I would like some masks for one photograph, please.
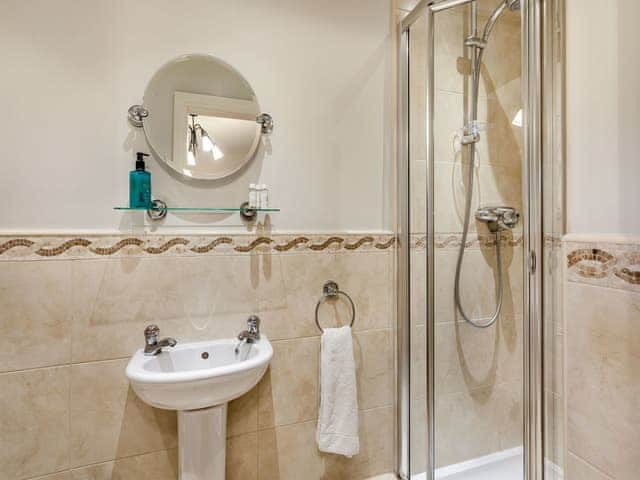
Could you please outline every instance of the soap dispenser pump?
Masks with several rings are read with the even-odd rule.
[[[145,164],[144,157],[149,155],[142,152],[137,152],[136,157],[136,169],[130,172],[129,178],[130,208],[151,208],[151,174],[145,170]]]

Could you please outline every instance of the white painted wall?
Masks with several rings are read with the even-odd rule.
[[[640,234],[640,195],[638,189],[640,177],[640,57],[637,52],[637,23],[640,16],[640,1],[634,0],[567,0],[566,24],[567,32],[566,66],[567,70],[567,187],[568,231],[572,233],[605,233]]]
[[[143,216],[113,212],[112,206],[126,204],[128,197],[128,171],[133,168],[135,150],[148,150],[141,130],[130,127],[125,117],[128,106],[140,102],[148,79],[166,61],[184,53],[208,53],[223,59],[242,72],[257,93],[262,109],[273,115],[277,128],[257,160],[231,182],[191,183],[173,177],[154,160],[149,161],[154,194],[177,206],[238,206],[245,196],[249,181],[272,185],[272,203],[284,211],[271,217],[273,231],[308,230],[379,230],[391,227],[393,205],[391,151],[393,70],[391,65],[390,0],[192,0],[188,3],[165,0],[28,0],[3,0],[0,4],[0,57],[4,63],[0,77],[1,231],[59,230],[126,230]],[[171,218],[168,226],[217,226],[245,228],[236,217]]]

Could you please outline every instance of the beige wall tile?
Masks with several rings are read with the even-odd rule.
[[[456,163],[436,163],[434,169],[434,195],[435,199],[434,216],[435,229],[436,233],[462,232],[466,196],[467,192],[468,162],[461,168],[460,161]],[[480,205],[504,205],[513,206],[522,212],[521,178],[520,167],[500,165],[481,165],[474,171],[474,188],[472,206],[472,214]],[[477,231],[476,222],[472,221],[470,231]]]
[[[372,476],[388,472],[393,469],[393,435],[389,435],[393,428],[393,410],[390,406],[366,411],[360,413],[360,454],[350,459],[339,456],[319,453],[315,439],[316,422],[308,422],[283,426],[260,431],[258,445],[258,478],[268,480],[283,480],[314,479],[337,480],[345,479],[354,480],[363,480]]]
[[[637,453],[640,449],[640,412],[637,407],[640,403],[640,329],[638,325],[640,310],[640,294],[574,283],[569,283],[567,287],[567,361],[568,449],[577,456],[588,459],[594,467],[616,479],[630,479],[635,477],[640,469],[640,458]]]
[[[34,478],[33,478],[29,480],[71,480],[71,473],[68,471],[63,471],[65,472],[61,472],[43,476],[41,476]]]
[[[567,467],[566,480],[613,480],[613,478],[600,471],[582,459],[570,453],[568,456]],[[630,476],[628,480],[632,480]]]
[[[517,446],[522,444],[522,427],[523,423],[522,402],[522,383],[519,381],[466,392],[438,395],[436,399],[436,466],[440,467],[460,462]]]
[[[249,256],[216,256],[200,258],[188,258],[170,257],[155,259],[124,258],[104,261],[78,261],[73,263],[74,314],[72,349],[74,362],[109,359],[127,356],[143,345],[143,329],[150,323],[159,324],[163,335],[172,336],[180,340],[235,336],[245,326],[246,318],[258,310],[253,291]]]
[[[258,432],[250,433],[228,438],[227,442],[226,461],[226,480],[258,480]]]
[[[356,372],[358,395],[358,408],[362,410],[392,405],[394,400],[393,359],[393,337],[392,330],[377,330],[356,333],[354,337],[354,355],[357,368]]]
[[[335,280],[341,289],[351,296],[356,308],[356,320],[353,330],[358,331],[370,329],[389,328],[392,321],[393,277],[393,254],[389,252],[371,253],[344,253],[321,255],[282,255],[275,259],[269,278],[262,274],[256,289],[260,289],[260,315],[263,321],[263,329],[270,339],[274,340],[321,335],[315,323],[315,307],[322,295],[322,287],[327,280]],[[346,298],[329,299],[319,309],[319,320],[322,327],[342,326],[350,323],[352,314],[351,307]]]
[[[494,312],[496,307],[496,260],[495,247],[483,247],[482,249],[468,248],[465,252],[461,274],[461,301],[466,313],[474,318],[486,317]],[[456,309],[454,301],[454,291],[455,271],[458,253],[457,249],[438,249],[435,253],[435,308],[436,322],[440,323],[451,322],[456,319],[463,320]],[[502,317],[509,318],[522,315],[523,307],[523,267],[522,246],[512,247],[505,246],[502,253],[503,293]]]
[[[522,347],[523,342],[522,329],[522,319],[502,316],[494,326],[480,330],[462,321],[456,323],[438,324],[435,330],[435,383],[438,394],[464,392],[506,382],[518,382],[523,378]]]
[[[178,460],[177,450],[173,450],[153,452],[148,454],[130,457],[71,470],[71,480],[178,480]]]
[[[15,421],[26,416],[34,422],[33,439],[22,432],[24,422],[14,426],[18,441],[3,435],[11,444],[4,449],[6,462],[0,453],[0,480],[21,480],[73,467],[46,480],[122,480],[154,478],[173,480],[177,478],[177,440],[175,412],[152,409],[136,397],[123,374],[130,354],[143,344],[142,330],[148,323],[159,323],[163,334],[183,340],[235,336],[250,313],[260,311],[263,329],[273,341],[275,356],[265,379],[246,395],[230,403],[228,422],[229,478],[258,478],[256,451],[275,447],[257,443],[284,429],[284,439],[295,439],[298,422],[305,424],[315,450],[277,465],[285,472],[308,471],[304,458],[320,458],[319,475],[350,471],[357,479],[384,472],[392,440],[393,364],[392,322],[393,314],[393,253],[338,253],[200,257],[128,258],[30,263],[35,269],[16,263],[15,275],[31,285],[38,278],[37,292],[53,291],[68,302],[56,303],[47,296],[27,297],[30,319],[67,318],[67,327],[57,325],[52,331],[63,335],[58,344],[48,337],[43,345],[66,346],[61,351],[45,352],[42,357],[46,362],[80,362],[65,368],[40,370],[0,375],[0,384],[7,382],[0,395],[0,424],[10,430]],[[318,456],[314,437],[318,403],[319,334],[312,316],[324,282],[332,278],[353,297],[357,310],[354,338],[361,409],[378,408],[362,413],[363,451],[370,452],[349,463],[329,462]],[[320,316],[323,327],[349,323],[351,313],[346,302],[341,299],[325,304]],[[15,395],[1,395],[19,389],[18,397],[29,400],[12,404]],[[11,286],[0,291],[9,296]],[[18,313],[25,308],[15,303]]]
[[[371,329],[391,328],[393,319],[393,292],[394,272],[393,263],[394,257],[393,252],[383,252],[379,253],[353,254],[336,254],[337,269],[332,279],[338,282],[341,289],[350,295],[356,305],[356,320],[353,328],[355,332]],[[341,324],[348,324],[351,318],[350,306],[343,299],[339,299]]]
[[[364,479],[391,471],[393,467],[394,450],[393,452],[394,439],[390,433],[394,428],[393,408],[389,407],[384,407],[360,412],[360,453],[350,459],[342,456],[323,454],[324,466],[324,474],[321,478],[331,480],[351,479],[356,480]]]
[[[228,403],[227,420],[227,436],[230,437],[257,431],[258,427],[258,385],[244,395]]]
[[[272,260],[272,267],[269,273],[263,272],[259,275],[259,281],[255,286],[256,291],[260,291],[259,314],[262,320],[262,328],[271,340],[286,339],[319,335],[314,318],[314,311],[316,303],[321,296],[323,283],[335,275],[336,265],[334,254],[318,255],[294,254],[290,255],[279,255]],[[322,317],[323,321],[329,317],[328,313],[323,308]]]
[[[314,479],[323,478],[323,460],[315,442],[316,423],[312,421],[258,431],[258,480],[298,480],[303,478]]]
[[[274,426],[303,422],[317,418],[318,400],[318,382],[319,352],[320,346],[319,337],[272,342],[274,353],[269,369],[258,386],[259,397],[258,402],[258,426],[262,429]]]
[[[0,375],[0,480],[20,480],[63,470],[69,466],[69,444],[68,440],[69,418],[68,400],[69,388],[69,369],[65,366],[5,374]]]
[[[41,367],[62,364],[70,362],[70,328],[71,324],[70,295],[70,262],[5,262],[0,269],[0,342],[0,372]]]
[[[124,373],[128,359],[75,365],[71,366],[71,388],[70,399],[71,421],[71,466],[81,466],[154,451],[172,448],[177,445],[176,420],[176,412],[151,408],[139,399],[130,387]]]

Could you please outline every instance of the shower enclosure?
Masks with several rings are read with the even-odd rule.
[[[559,239],[563,232],[561,65],[562,2],[558,0],[423,0],[400,23],[399,205],[398,308],[398,471],[400,478],[432,480],[530,480],[562,478],[563,457],[562,325]]]

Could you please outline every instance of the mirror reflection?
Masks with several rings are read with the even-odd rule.
[[[153,76],[145,92],[143,106],[147,116],[141,122],[150,145],[157,157],[179,174],[196,179],[218,179],[226,177],[238,171],[254,157],[261,137],[263,126],[259,123],[260,111],[254,92],[246,80],[232,67],[213,57],[206,55],[186,55],[166,64]]]

